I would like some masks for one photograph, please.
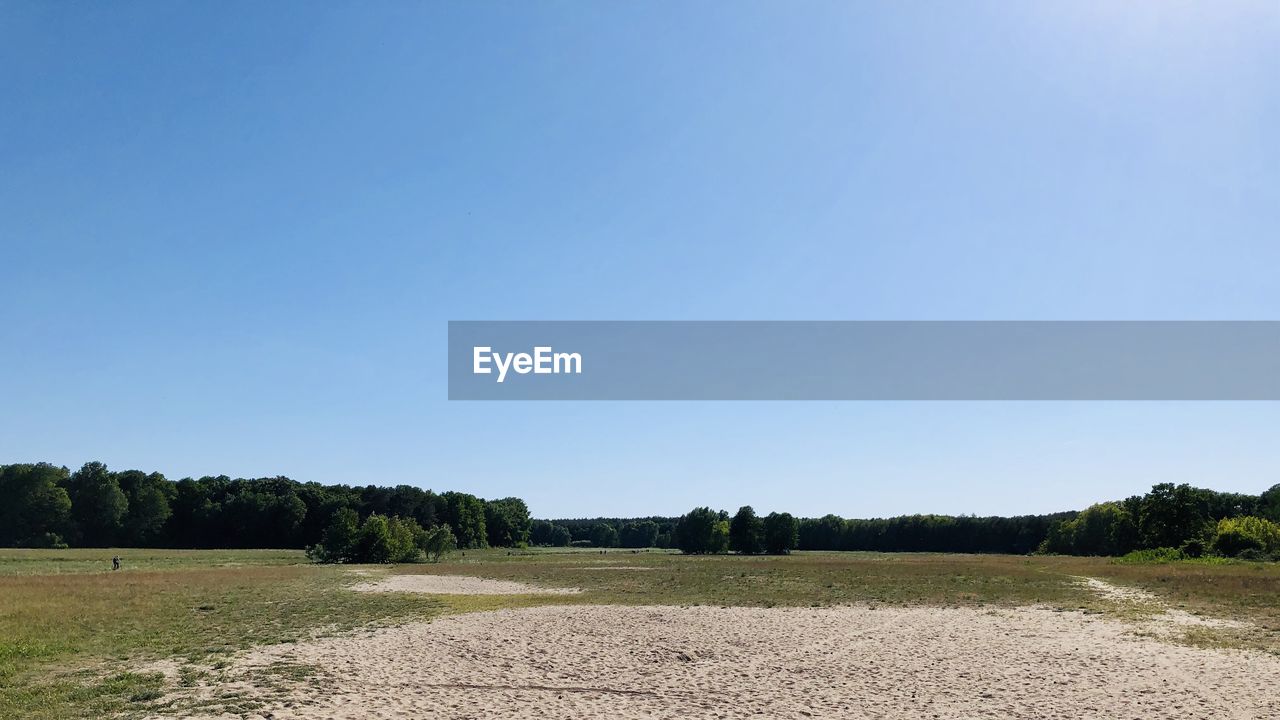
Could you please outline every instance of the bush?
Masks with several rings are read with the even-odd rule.
[[[1191,558],[1200,558],[1204,556],[1207,548],[1205,541],[1199,538],[1194,538],[1184,542],[1180,549],[1183,554]]]
[[[1251,557],[1266,558],[1280,555],[1280,525],[1262,518],[1250,516],[1231,518],[1225,518],[1219,521],[1211,547],[1215,553],[1227,557],[1241,557],[1247,552]]]
[[[1259,549],[1253,548],[1247,548],[1239,553],[1235,558],[1246,561],[1268,561],[1275,560],[1276,556],[1268,554]]]
[[[376,564],[389,562],[392,555],[392,542],[389,522],[385,516],[374,514],[367,517],[360,528],[353,560],[356,562]]]
[[[355,554],[360,529],[358,516],[355,511],[349,508],[341,508],[333,513],[319,543],[306,548],[306,556],[315,562],[330,563],[351,562]]]
[[[1151,549],[1131,551],[1123,556],[1115,559],[1115,562],[1123,564],[1160,564],[1185,560],[1188,556],[1181,550],[1173,548],[1156,548]]]
[[[439,562],[441,556],[457,549],[457,539],[448,525],[438,525],[424,532],[421,539],[420,547],[430,562]]]
[[[26,547],[49,549],[66,549],[69,547],[67,543],[63,541],[62,537],[56,533],[52,532],[45,532],[31,538],[25,545]]]
[[[419,524],[411,518],[404,518],[393,516],[387,521],[388,529],[388,545],[389,551],[388,562],[399,563],[410,563],[418,561],[421,552],[420,545],[423,541],[425,532]]]
[[[396,516],[388,517],[376,514],[370,515],[361,524],[355,512],[349,508],[342,508],[335,512],[329,525],[323,533],[322,542],[306,548],[307,557],[315,562],[330,563],[407,563],[419,561],[424,551],[438,560],[440,555],[456,547],[456,539],[447,525],[434,527],[425,531],[414,518]]]

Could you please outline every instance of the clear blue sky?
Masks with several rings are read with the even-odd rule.
[[[526,497],[537,516],[679,513],[696,504],[860,516],[913,512],[1020,513],[1076,508],[1173,480],[1254,493],[1280,481],[1280,406],[1268,403],[448,403],[444,384],[447,319],[1280,319],[1280,6],[1272,2],[803,3],[693,2],[3,3],[0,16],[0,462],[46,460],[74,466],[91,459],[179,476],[280,474],[325,482],[398,484]]]

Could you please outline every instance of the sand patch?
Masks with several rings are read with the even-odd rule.
[[[773,608],[550,606],[469,614],[254,651],[232,666],[229,687],[265,701],[260,717],[329,719],[382,718],[790,718],[958,719],[963,718],[1280,718],[1280,697],[1274,693],[1280,658],[1258,652],[1199,649],[1134,635],[1125,624],[1099,616],[1041,608]],[[268,687],[233,680],[281,664],[317,667],[322,674],[274,696]]]
[[[522,583],[465,576],[420,574],[422,575],[392,575],[377,581],[360,583],[351,587],[352,590],[363,592],[405,592],[431,594],[481,595],[522,595],[527,594],[552,595],[575,594],[581,592],[578,588],[546,588]]]
[[[1072,576],[1093,592],[1110,601],[1145,613],[1136,622],[1142,630],[1160,635],[1175,635],[1189,628],[1227,629],[1241,630],[1251,628],[1249,623],[1239,621],[1201,616],[1170,607],[1156,595],[1140,588],[1116,585],[1096,578],[1081,576]]]

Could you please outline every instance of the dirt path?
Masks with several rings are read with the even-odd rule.
[[[582,591],[576,588],[550,588],[515,582],[495,580],[468,576],[420,574],[416,575],[393,575],[377,580],[362,583],[352,586],[352,590],[363,592],[406,592],[430,594],[490,595],[519,595],[524,594],[549,595],[577,594]]]
[[[1137,611],[1131,619],[1141,631],[1163,636],[1172,636],[1194,628],[1225,630],[1249,630],[1250,624],[1243,622],[1195,615],[1180,609],[1174,609],[1154,594],[1138,588],[1113,584],[1097,578],[1082,576],[1070,576],[1099,596],[1118,605]]]

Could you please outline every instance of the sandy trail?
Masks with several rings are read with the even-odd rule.
[[[496,580],[467,576],[421,574],[423,575],[393,575],[380,580],[362,583],[352,586],[352,590],[363,592],[408,592],[430,594],[490,595],[520,595],[524,594],[551,595],[576,594],[582,592],[576,588],[550,588],[515,582]]]
[[[1133,620],[1141,630],[1163,636],[1173,636],[1192,628],[1231,629],[1249,629],[1249,623],[1239,621],[1195,615],[1183,610],[1172,608],[1156,595],[1143,589],[1113,584],[1096,578],[1081,576],[1070,576],[1097,595],[1116,604],[1143,612],[1143,616]]]
[[[268,702],[262,717],[325,719],[384,718],[803,718],[807,717],[943,719],[976,718],[1280,718],[1280,698],[1274,691],[1280,658],[1255,652],[1196,649],[1134,635],[1125,624],[1098,616],[1040,608],[754,608],[582,606],[551,606],[470,614],[254,651],[232,669],[244,677],[277,663],[302,663],[322,667],[324,675]],[[232,684],[231,688],[269,696],[264,688]]]

